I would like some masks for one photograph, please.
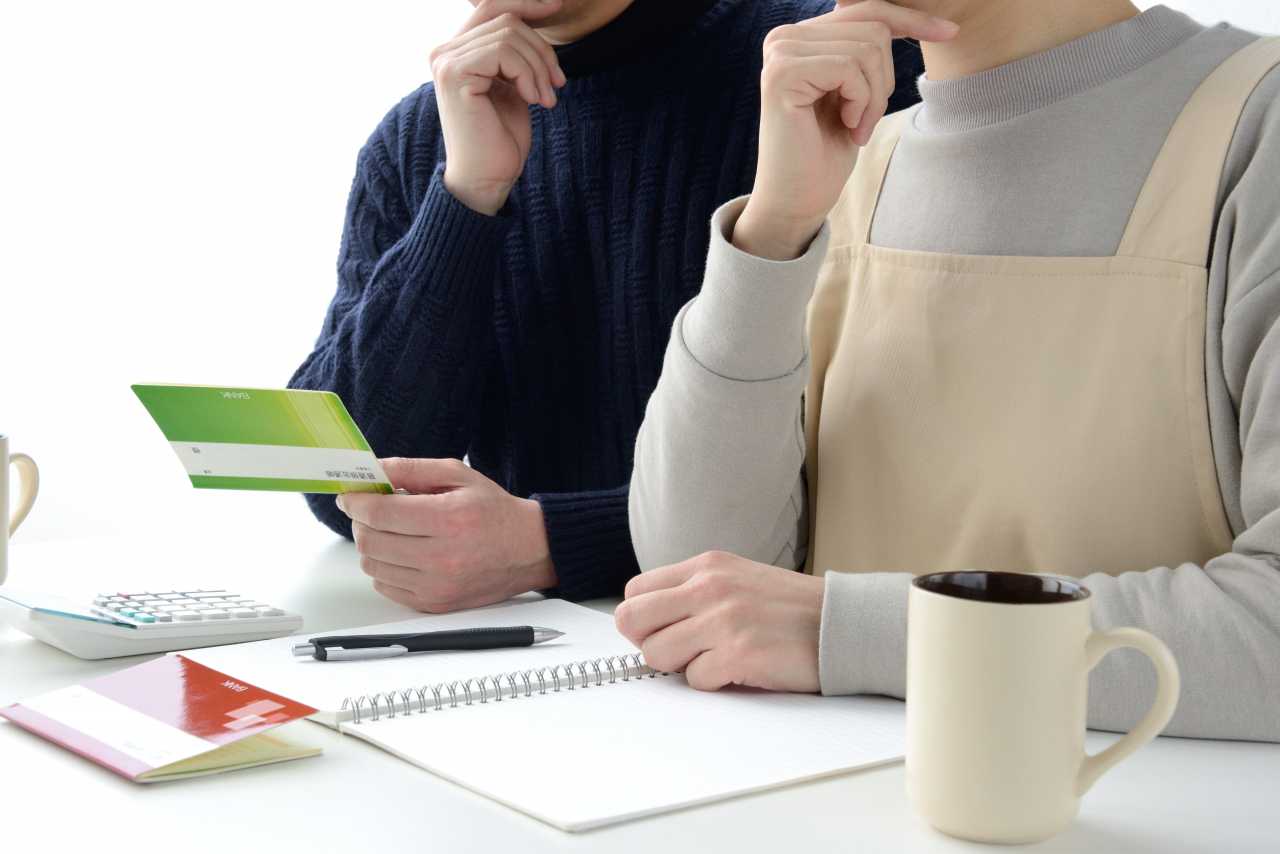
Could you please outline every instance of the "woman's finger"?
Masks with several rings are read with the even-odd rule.
[[[646,663],[652,668],[660,671],[673,672],[684,671],[689,663],[698,656],[713,648],[714,644],[705,621],[698,618],[693,618],[677,622],[645,638],[639,647]]]
[[[960,27],[953,22],[934,16],[927,12],[896,5],[885,0],[862,0],[858,2],[839,5],[830,12],[796,26],[819,25],[834,22],[876,22],[888,25],[892,38],[912,38],[923,41],[945,41],[953,38]]]
[[[639,646],[652,635],[682,620],[687,619],[695,613],[696,604],[686,583],[674,587],[658,590],[637,596],[630,596],[615,609],[615,622],[620,633]]]
[[[839,54],[838,56],[790,57],[784,62],[778,62],[767,65],[761,82],[767,94],[773,93],[780,97],[783,104],[793,108],[807,108],[813,106],[830,93],[836,92],[846,104],[839,104],[839,119],[852,131],[872,99],[872,90],[863,67],[866,57]],[[877,69],[873,74],[878,78],[880,73]],[[875,64],[880,65],[877,57]]]

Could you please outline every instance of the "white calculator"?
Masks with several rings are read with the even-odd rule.
[[[99,659],[245,642],[288,635],[304,627],[302,617],[261,601],[224,590],[202,589],[139,591],[101,594],[85,605],[50,595],[0,587],[0,619],[22,632],[83,659]]]

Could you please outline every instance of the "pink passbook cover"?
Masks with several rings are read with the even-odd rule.
[[[232,678],[179,655],[167,655],[134,667],[2,708],[0,716],[136,781],[149,772],[197,756],[316,712],[315,709]]]

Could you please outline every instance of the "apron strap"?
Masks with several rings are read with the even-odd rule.
[[[1166,260],[1202,268],[1207,265],[1215,215],[1217,194],[1226,156],[1245,103],[1264,76],[1280,62],[1280,37],[1257,39],[1228,58],[1204,80],[1184,106],[1158,154],[1137,201],[1116,255]]]
[[[896,147],[904,121],[918,110],[919,105],[882,118],[869,141],[858,154],[858,161],[836,207],[848,211],[850,215],[846,217],[830,217],[833,230],[830,243],[832,247],[844,245],[861,245],[869,242],[872,222],[883,182],[893,152]]]

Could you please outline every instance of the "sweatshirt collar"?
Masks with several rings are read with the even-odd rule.
[[[1187,16],[1158,5],[1130,19],[1049,50],[987,71],[948,81],[930,82],[925,74],[918,81],[923,104],[914,121],[915,129],[925,133],[944,133],[971,130],[1003,122],[1067,98],[1121,76],[1148,63],[1205,29]]]

